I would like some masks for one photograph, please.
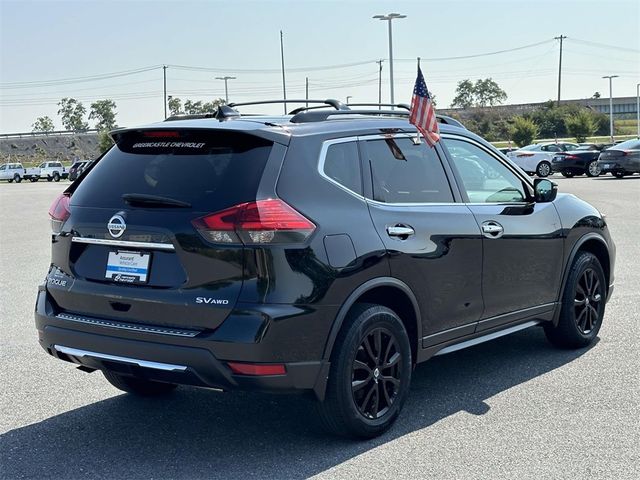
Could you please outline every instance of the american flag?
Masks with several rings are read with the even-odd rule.
[[[418,130],[430,147],[433,147],[440,139],[439,129],[434,108],[422,73],[420,67],[418,67],[418,74],[414,88],[409,119],[410,123],[416,126]]]

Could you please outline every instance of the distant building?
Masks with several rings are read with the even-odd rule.
[[[547,102],[540,102],[536,103],[502,105],[491,107],[483,107],[494,112],[501,113],[507,115],[520,115],[544,106]],[[561,100],[560,104],[579,104],[598,112],[602,113],[609,114],[609,98],[602,97],[600,98],[594,98],[567,100]],[[636,97],[618,97],[613,99],[613,116],[637,114],[637,102]],[[444,115],[450,115],[454,114],[463,118],[469,115],[481,107],[475,107],[467,109],[459,108],[437,109],[437,112]]]

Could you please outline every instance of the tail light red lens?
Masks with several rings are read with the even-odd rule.
[[[228,362],[228,366],[234,374],[255,376],[274,375],[282,375],[286,374],[286,369],[284,364],[254,364],[244,363]]]
[[[49,209],[49,215],[51,219],[52,232],[55,234],[59,234],[64,223],[69,217],[71,212],[69,207],[70,201],[70,195],[66,193],[62,193],[54,200]]]
[[[200,218],[193,221],[194,226],[206,240],[215,243],[273,244],[278,243],[294,243],[303,241],[315,231],[315,225],[301,214],[280,199],[265,199],[241,204]]]

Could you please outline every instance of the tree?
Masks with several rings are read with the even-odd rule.
[[[116,114],[115,109],[116,109],[116,105],[114,101],[109,99],[99,100],[91,104],[91,110],[88,118],[97,120],[96,123],[95,128],[100,131],[105,130],[112,130],[117,126],[115,118]]]
[[[490,78],[482,80],[477,80],[474,86],[475,100],[476,105],[482,107],[498,105],[504,102],[507,98],[506,92],[500,88],[498,84]]]
[[[497,83],[490,78],[485,79],[478,79],[475,83],[468,79],[463,80],[459,82],[456,88],[456,95],[453,100],[451,106],[464,108],[477,107],[484,107],[497,105],[503,103],[507,98],[507,94],[501,89]]]
[[[475,97],[475,93],[474,86],[473,82],[468,79],[459,81],[455,91],[456,95],[453,100],[451,104],[452,107],[468,108],[474,105]]]
[[[59,108],[58,113],[61,117],[62,123],[66,130],[75,131],[82,131],[88,129],[88,124],[83,120],[86,110],[82,103],[73,98],[64,97],[58,104]]]
[[[101,154],[109,149],[114,143],[110,135],[109,134],[108,130],[103,130],[98,133],[98,148]]]
[[[51,132],[55,130],[54,124],[51,118],[47,116],[38,117],[32,125],[32,131],[35,132],[45,132],[43,133]]]
[[[168,102],[168,107],[170,111],[171,115],[178,115],[182,113],[182,103],[180,98],[170,96]]]
[[[186,100],[184,104],[184,113],[189,114],[201,114],[210,113],[212,114],[216,112],[219,106],[225,103],[224,99],[219,98],[210,102],[194,101],[190,100]]]
[[[597,127],[591,115],[586,111],[582,110],[576,114],[566,118],[565,121],[567,131],[571,136],[575,137],[577,142],[585,142],[587,137],[591,135],[596,131]]]
[[[518,147],[522,147],[531,144],[538,135],[539,131],[538,128],[534,122],[524,117],[515,117],[513,126],[511,132],[511,137]]]

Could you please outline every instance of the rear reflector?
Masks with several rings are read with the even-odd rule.
[[[233,207],[198,218],[192,222],[195,227],[206,240],[215,243],[273,244],[278,243],[292,243],[304,241],[315,229],[314,224],[283,201],[279,199],[267,199],[240,204]]]
[[[286,369],[284,364],[252,364],[244,363],[228,362],[228,366],[234,374],[243,375],[261,376],[272,375],[282,375],[286,374]]]
[[[70,195],[66,193],[58,195],[51,205],[48,212],[51,219],[52,232],[55,234],[59,234],[64,223],[70,217],[70,211],[69,207],[70,201]]]

